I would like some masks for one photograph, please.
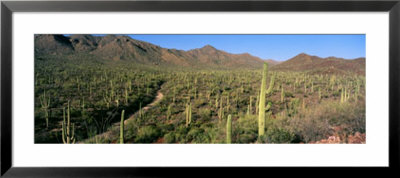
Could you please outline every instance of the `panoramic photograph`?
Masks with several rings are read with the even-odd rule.
[[[254,35],[234,34],[34,34],[34,143],[39,144],[366,144],[366,53],[365,34],[338,34],[298,35],[260,34]]]

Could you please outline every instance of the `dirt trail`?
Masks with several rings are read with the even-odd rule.
[[[143,112],[145,112],[156,105],[156,104],[160,102],[164,96],[160,91],[159,89],[157,92],[157,95],[151,103],[142,108]],[[124,120],[124,124],[127,124],[127,122],[135,117],[135,115],[138,115],[139,114],[139,110],[138,110],[127,119]],[[119,126],[121,124],[118,122],[113,125]]]
[[[151,103],[142,108],[143,112],[145,112],[156,105],[157,104],[161,101],[164,96],[159,89],[157,92],[157,95]],[[95,137],[100,138],[108,137],[111,136],[113,128],[114,127],[118,127],[120,126],[120,122],[115,122],[108,131],[102,133],[95,136]],[[127,119],[124,120],[124,124],[126,125],[128,121],[129,121],[135,118],[135,116],[139,114],[139,110],[138,110]],[[93,139],[94,137],[86,139],[82,142],[78,142],[80,143],[84,143],[85,141]]]

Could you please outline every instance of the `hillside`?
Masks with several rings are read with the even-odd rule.
[[[355,73],[361,75],[365,75],[365,67],[366,63],[365,58],[359,58],[350,60],[346,59],[333,57],[321,58],[317,56],[314,56],[302,53],[288,60],[276,65],[271,67],[271,70],[286,71],[293,71],[314,73],[325,74],[327,73],[332,74],[332,73],[336,74]]]
[[[144,64],[159,65],[168,65],[190,67],[233,68],[259,68],[262,66],[263,60],[247,53],[241,54],[233,54],[217,49],[210,45],[207,45],[201,48],[189,50],[190,51],[163,48],[153,44],[133,39],[128,36],[110,35],[103,36],[81,35],[73,35],[69,36],[57,35],[35,35],[35,56],[46,55],[59,55],[84,54],[89,54],[105,60],[121,61],[130,61]],[[276,61],[269,60],[267,61],[271,66],[276,64]]]

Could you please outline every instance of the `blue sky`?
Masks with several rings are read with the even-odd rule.
[[[332,56],[350,59],[361,57],[365,57],[366,50],[365,39],[365,35],[129,35],[131,38],[148,42],[166,48],[172,48],[184,50],[188,50],[196,48],[200,48],[208,44],[218,49],[235,54],[246,53],[246,52],[263,59],[286,60],[300,53],[305,53],[322,57],[327,57]]]

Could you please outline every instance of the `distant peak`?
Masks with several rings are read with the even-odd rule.
[[[300,57],[305,56],[310,56],[310,55],[303,52],[297,55],[298,56]]]
[[[202,49],[216,49],[216,48],[208,44],[204,46],[203,45]]]

